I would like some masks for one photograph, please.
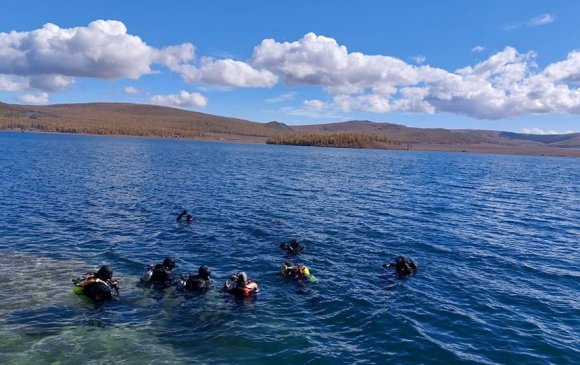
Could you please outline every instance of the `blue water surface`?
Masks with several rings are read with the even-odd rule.
[[[0,364],[86,363],[167,364],[197,363],[220,364],[384,364],[580,364],[580,159],[455,153],[336,149],[135,138],[17,133],[0,133],[0,306]],[[167,254],[176,257],[178,274],[196,271],[202,263],[211,267],[217,288],[233,273],[242,270],[261,285],[261,293],[253,300],[237,301],[215,290],[203,295],[184,295],[171,288],[159,292],[137,284],[145,265],[162,260]],[[98,307],[72,292],[71,278],[110,263],[122,285],[119,300]],[[277,245],[295,237],[308,247],[295,261],[305,263],[320,281],[303,284],[286,281],[276,273],[286,258]],[[419,262],[419,273],[402,281],[380,266],[402,253]],[[187,209],[195,216],[194,224],[178,224],[174,219],[181,209]]]

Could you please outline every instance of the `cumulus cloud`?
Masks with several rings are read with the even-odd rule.
[[[479,45],[474,47],[471,50],[471,51],[476,53],[480,53],[486,50],[486,47]]]
[[[380,86],[387,84],[403,84],[416,82],[417,76],[416,68],[395,57],[375,55],[366,55],[357,52],[349,53],[346,47],[338,44],[334,39],[317,35],[313,33],[308,33],[298,41],[290,42],[278,42],[272,39],[265,39],[253,50],[252,63],[262,67],[278,75],[287,83],[291,85],[303,84],[324,86],[330,93],[352,93],[362,91],[365,87]]]
[[[149,100],[154,104],[173,107],[187,108],[192,107],[205,107],[207,104],[207,98],[201,94],[196,92],[192,93],[185,91],[181,91],[177,94],[163,95],[155,95]]]
[[[213,85],[239,87],[270,87],[277,83],[277,76],[266,70],[257,69],[244,62],[228,59],[218,60],[205,57],[195,65],[195,48],[190,42],[158,49],[148,46],[140,37],[129,34],[126,27],[122,22],[113,20],[95,20],[85,27],[65,28],[49,23],[38,29],[27,32],[0,33],[0,76],[5,77],[0,82],[0,88],[9,90],[17,87],[7,82],[6,76],[27,78],[20,84],[26,84],[28,88],[52,92],[65,90],[74,81],[74,77],[85,77],[109,80],[114,79],[137,79],[144,75],[154,73],[152,66],[156,64],[167,67],[172,71],[181,74],[185,81]]]
[[[180,66],[186,63],[193,61],[195,58],[195,47],[190,43],[184,43],[184,44],[166,47],[160,50],[154,50],[152,56],[155,63],[161,64],[166,66],[171,69],[179,69]]]
[[[303,104],[307,109],[316,111],[320,111],[325,109],[327,105],[324,102],[320,100],[313,99],[311,100],[305,100],[304,99]]]
[[[127,78],[136,78],[151,72],[150,66],[153,53],[153,49],[145,44],[139,37],[127,34],[127,30],[123,22],[98,20],[90,23],[87,27],[80,27],[64,29],[50,23],[46,24],[43,28],[28,32],[20,32],[0,33],[0,73],[25,76],[40,75],[57,75],[73,77],[80,76],[108,79]]]
[[[0,91],[19,91],[25,89],[28,85],[28,81],[26,78],[9,75],[0,75]]]
[[[28,94],[20,96],[17,97],[16,100],[21,103],[28,104],[47,104],[49,101],[49,97],[48,93],[40,93],[38,94]]]
[[[129,86],[124,88],[124,92],[127,94],[136,94],[138,93],[138,89],[134,88],[136,87]]]
[[[548,66],[545,70],[543,74],[547,77],[554,81],[576,82],[580,82],[580,51],[574,51],[569,53],[566,59],[562,61],[554,63]]]
[[[334,39],[309,33],[300,39],[292,42],[280,42],[270,39],[263,40],[254,50],[251,63],[272,72],[289,85],[315,85],[323,87],[332,97],[334,107],[345,112],[356,110],[379,113],[400,112],[449,112],[482,119],[498,119],[530,113],[571,113],[580,114],[580,91],[574,83],[580,81],[580,51],[572,51],[565,60],[553,63],[541,71],[535,61],[537,55],[533,52],[520,52],[512,47],[507,47],[478,64],[451,71],[426,65],[413,66],[395,57],[379,55],[367,55],[357,52],[349,53],[346,46],[338,44]]]
[[[278,82],[278,77],[268,70],[257,69],[244,62],[228,59],[218,60],[204,56],[201,61],[199,66],[188,64],[173,67],[173,70],[181,73],[184,80],[191,83],[203,83],[211,85],[230,87],[270,87],[274,85]]]
[[[74,82],[74,78],[70,76],[66,76],[54,74],[49,74],[47,75],[33,75],[28,78],[29,82],[29,87],[32,88],[52,92],[64,91]]]
[[[412,64],[388,55],[369,55],[358,52],[352,52],[332,38],[310,33],[295,41],[279,41],[266,38],[254,48],[251,59],[244,61],[229,58],[197,57],[194,45],[189,42],[157,49],[149,46],[137,36],[129,34],[124,24],[118,21],[97,20],[85,27],[61,28],[53,24],[28,32],[0,33],[0,91],[23,91],[41,100],[43,95],[35,92],[52,92],[63,91],[73,83],[78,76],[105,79],[134,79],[157,72],[153,67],[162,66],[178,74],[188,83],[229,87],[271,87],[282,81],[288,85],[309,85],[321,87],[329,96],[328,101],[306,100],[300,107],[311,112],[318,109],[347,111],[358,110],[380,113],[399,112],[449,112],[477,118],[496,119],[531,113],[567,113],[580,114],[580,51],[571,51],[564,60],[553,63],[542,69],[536,63],[535,52],[521,52],[512,47],[507,47],[478,63],[455,70],[447,70],[427,65],[424,56],[417,56]],[[152,96],[151,101],[158,104],[182,107],[205,106],[208,100],[201,94],[183,91],[177,94]],[[548,24],[556,19],[552,14],[545,14],[528,21],[529,26]],[[485,50],[484,46],[476,46],[471,51],[478,52]],[[125,88],[126,93],[137,92],[136,88]]]

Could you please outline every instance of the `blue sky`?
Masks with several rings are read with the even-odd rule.
[[[197,1],[21,1],[4,2],[0,16],[0,101],[24,104],[42,104],[113,101],[118,102],[153,103],[264,122],[275,120],[291,124],[309,124],[361,119],[424,127],[488,129],[535,133],[580,132],[580,1],[412,1],[234,1],[205,2]]]

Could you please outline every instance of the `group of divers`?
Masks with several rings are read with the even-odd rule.
[[[161,263],[149,265],[139,280],[144,284],[162,288],[174,285],[181,291],[203,293],[214,287],[211,277],[211,269],[204,265],[200,266],[197,274],[183,274],[178,280],[174,280],[172,273],[176,266],[175,260],[171,256],[167,256]],[[119,293],[119,282],[113,279],[113,268],[109,265],[105,265],[95,272],[90,272],[81,277],[73,280],[73,290],[76,294],[83,295],[97,302],[107,301],[117,297]],[[242,271],[232,275],[222,286],[222,291],[238,298],[252,297],[259,292],[259,286],[257,282],[249,279],[246,273]],[[307,266],[301,263],[295,264],[287,260],[282,266],[280,273],[283,277],[301,282],[308,281],[317,281]],[[381,265],[386,269],[392,269],[401,278],[414,274],[418,269],[418,265],[414,260],[402,255],[395,258],[393,262]],[[296,256],[304,251],[305,247],[297,239],[293,239],[288,243],[280,243],[280,247],[287,255]],[[177,217],[176,221],[189,223],[193,222],[193,217],[184,209]]]

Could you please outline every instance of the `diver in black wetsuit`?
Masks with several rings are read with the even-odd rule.
[[[167,256],[161,264],[149,265],[146,270],[141,277],[141,281],[143,282],[165,286],[171,285],[172,281],[172,277],[171,272],[175,269],[176,265],[174,260],[171,256]]]
[[[415,273],[418,269],[418,264],[412,259],[402,255],[401,255],[396,258],[394,262],[386,263],[382,265],[385,269],[393,268],[400,277],[404,277]]]
[[[193,291],[202,292],[209,290],[212,286],[212,282],[210,279],[211,274],[211,270],[206,266],[204,265],[199,267],[197,275],[183,275],[177,284],[177,288],[181,290]]]
[[[118,295],[119,288],[118,281],[112,279],[113,273],[112,267],[108,265],[104,265],[96,272],[88,273],[84,278],[74,279],[73,282],[75,285],[73,291],[78,294],[83,294],[95,301],[103,301],[112,299]]]
[[[189,223],[193,222],[193,216],[189,214],[188,214],[187,210],[182,210],[175,220],[178,222],[182,222],[185,217],[185,222]]]
[[[292,239],[290,243],[291,244],[285,243],[281,243],[279,246],[289,254],[297,254],[303,252],[306,248],[302,245],[300,243],[297,239]]]

